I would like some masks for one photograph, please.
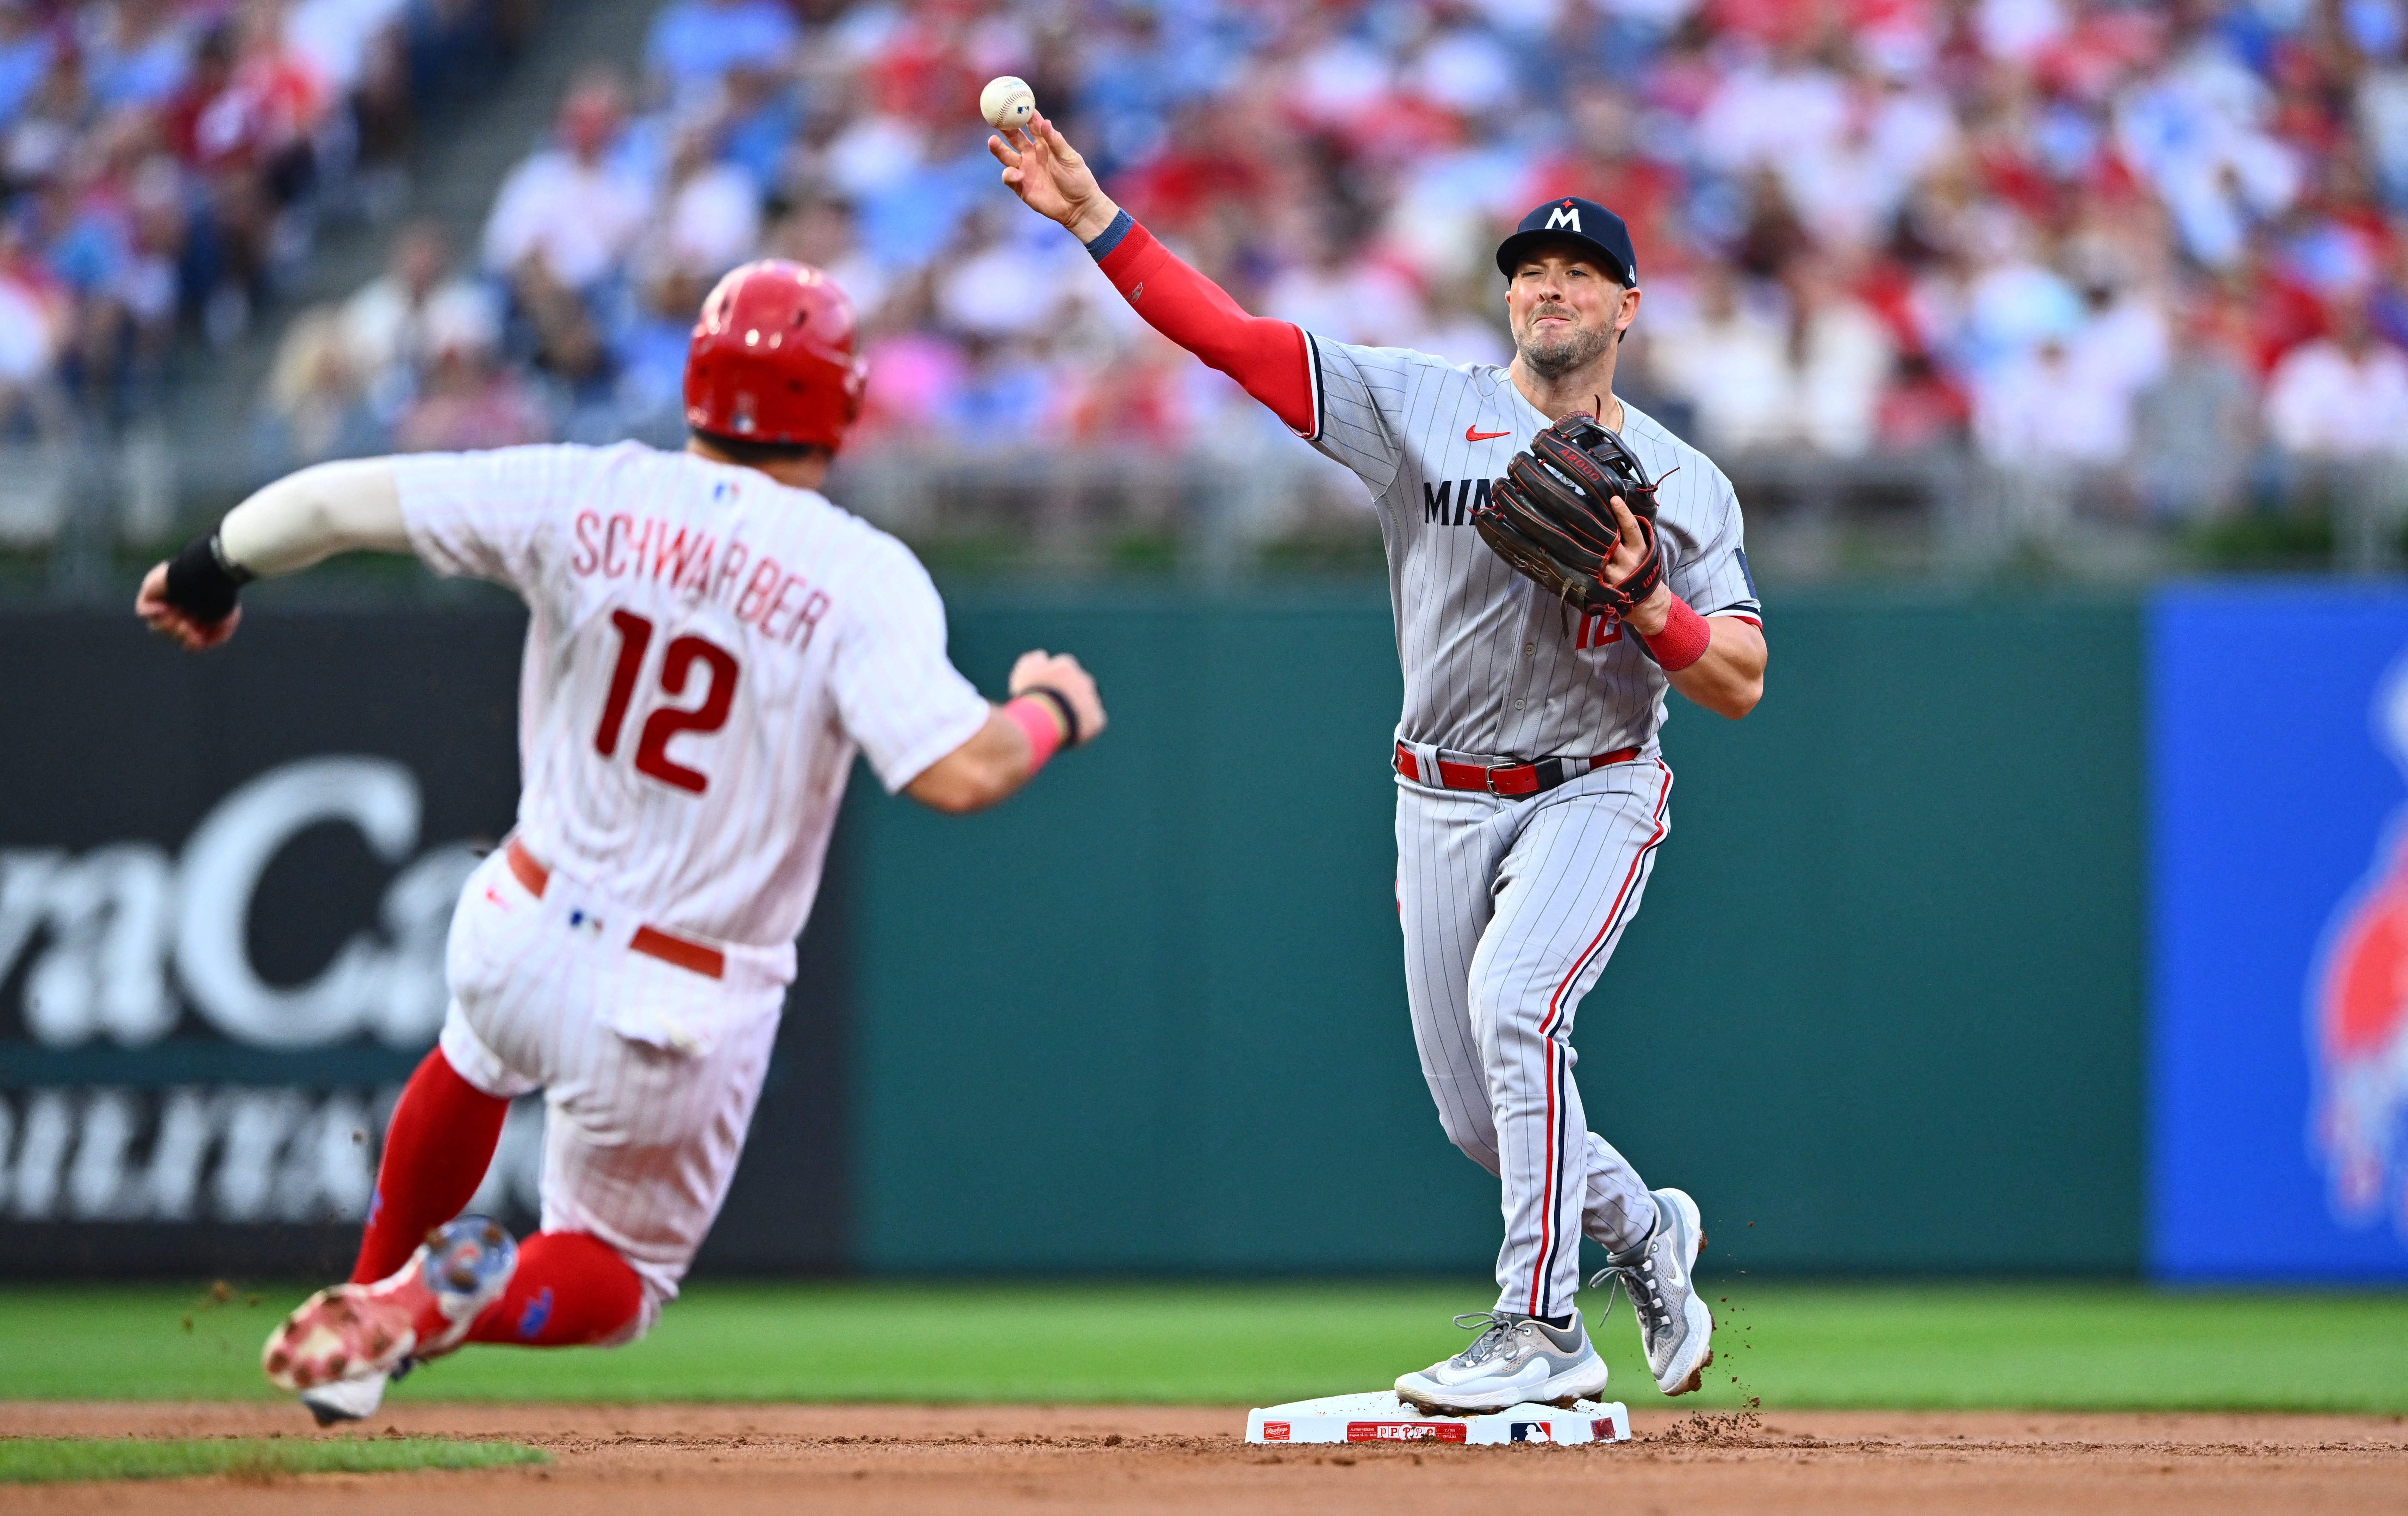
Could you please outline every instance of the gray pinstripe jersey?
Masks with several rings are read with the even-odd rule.
[[[1601,614],[1584,620],[1550,599],[1492,552],[1469,523],[1469,511],[1547,419],[1522,396],[1501,367],[1455,364],[1413,351],[1350,346],[1308,334],[1314,384],[1312,446],[1359,475],[1376,497],[1388,559],[1396,632],[1406,692],[1398,736],[1455,753],[1527,758],[1647,746],[1663,722],[1668,678],[1621,627]],[[1728,478],[1700,453],[1627,402],[1623,437],[1659,484],[1657,518],[1671,590],[1704,615],[1739,614],[1761,623],[1761,610],[1744,556],[1742,515]]]

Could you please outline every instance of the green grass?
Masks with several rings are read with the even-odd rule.
[[[707,1283],[692,1288],[646,1341],[625,1350],[540,1352],[477,1348],[434,1364],[394,1390],[396,1400],[1097,1402],[1262,1404],[1383,1385],[1464,1341],[1448,1316],[1487,1303],[1479,1281],[1454,1283],[1137,1285],[1118,1284]],[[2251,1408],[2408,1413],[2408,1292],[2181,1292],[2133,1286],[1757,1284],[1742,1279],[1712,1287],[1721,1325],[1706,1393],[1680,1404],[1729,1408],[1752,1393],[1769,1408]],[[189,1289],[44,1286],[0,1288],[0,1399],[263,1399],[272,1394],[256,1367],[260,1342],[298,1289],[261,1289],[258,1305]],[[1627,1304],[1597,1334],[1612,1371],[1611,1394],[1641,1408],[1664,1405],[1645,1374]]]
[[[0,1484],[84,1480],[167,1479],[216,1474],[261,1480],[289,1474],[388,1472],[404,1470],[480,1468],[551,1462],[542,1451],[518,1444],[414,1438],[380,1440],[330,1440],[245,1438],[195,1438],[148,1440],[126,1438],[0,1438]]]

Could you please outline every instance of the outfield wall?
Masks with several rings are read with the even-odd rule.
[[[1111,692],[1115,729],[1097,748],[1066,757],[1024,800],[964,823],[879,798],[857,806],[856,1257],[872,1269],[1484,1269],[1496,1245],[1495,1183],[1445,1144],[1419,1076],[1406,1020],[1393,893],[1393,795],[1383,763],[1400,692],[1384,600],[1353,603],[962,602],[954,613],[956,658],[988,687],[1025,645],[1076,649]],[[1591,1120],[1654,1180],[1692,1188],[1735,1266],[1827,1270],[2132,1270],[2142,1258],[2139,616],[2128,599],[2024,604],[1775,597],[1770,695],[1743,724],[1675,703],[1664,747],[1677,774],[1672,829],[1639,918],[1580,1015],[1581,1079]]]
[[[2408,1276],[2408,890],[2392,826],[2408,796],[2408,594],[2320,587],[2171,589],[2149,601],[1775,596],[1769,698],[1740,725],[1673,703],[1674,824],[1642,913],[1581,1016],[1582,1078],[1594,1121],[1653,1177],[1700,1195],[1723,1266],[1779,1271],[2082,1271],[2209,1278]],[[1386,751],[1398,688],[1383,600],[1359,593],[1233,600],[1082,594],[955,597],[955,656],[987,689],[1029,644],[1077,650],[1106,681],[1115,729],[995,814],[943,819],[856,783],[744,1170],[704,1265],[725,1270],[1318,1272],[1484,1269],[1496,1234],[1493,1183],[1443,1144],[1414,1066],[1398,968]],[[224,653],[188,660],[114,615],[0,616],[11,740],[0,745],[0,1270],[22,1274],[317,1270],[340,1260],[366,1199],[383,1111],[439,1017],[442,903],[469,859],[509,825],[518,616],[506,611],[301,612],[265,605]],[[481,1203],[530,1221],[539,1112],[517,1111]]]

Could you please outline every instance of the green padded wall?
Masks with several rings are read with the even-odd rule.
[[[1420,1081],[1404,1011],[1393,892],[1393,794],[1383,763],[1400,691],[1385,600],[1368,593],[1340,599],[1146,601],[1107,596],[957,599],[953,611],[955,660],[990,692],[1025,646],[1075,650],[1105,684],[1114,728],[996,813],[949,819],[881,796],[864,772],[847,820],[856,937],[853,1142],[856,1262],[867,1271],[1350,1272],[1486,1268],[1498,1235],[1495,1183],[1445,1144]],[[1673,827],[1640,917],[1580,1018],[1581,1079],[1593,1123],[1654,1181],[1688,1187],[1704,1206],[1720,1268],[2130,1271],[2140,1259],[2141,921],[2137,608],[2128,600],[2023,603],[1776,597],[1768,699],[1738,725],[1672,701]]]

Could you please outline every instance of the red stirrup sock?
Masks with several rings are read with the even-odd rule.
[[[471,1087],[437,1049],[429,1052],[407,1084],[393,1111],[352,1282],[366,1283],[383,1279],[402,1267],[431,1228],[458,1217],[480,1184],[492,1162],[509,1102]]]
[[[612,1247],[587,1233],[546,1232],[522,1242],[515,1273],[504,1295],[480,1313],[466,1339],[472,1342],[545,1347],[602,1344],[622,1337],[636,1322],[643,1304],[642,1287],[637,1275]]]

